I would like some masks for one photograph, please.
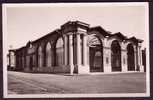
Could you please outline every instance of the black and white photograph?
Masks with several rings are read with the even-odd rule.
[[[3,23],[3,91],[4,98],[41,98],[86,97],[150,97],[150,83],[149,42],[149,17],[148,2],[132,2],[116,3],[110,2],[112,3],[38,3],[29,4],[27,3],[14,4],[8,3],[2,5]]]

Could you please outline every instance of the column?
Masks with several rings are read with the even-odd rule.
[[[142,53],[140,47],[140,45],[138,49],[139,49],[139,63],[141,67],[142,65]]]
[[[138,46],[137,50],[138,48],[138,61],[139,71],[141,71],[141,67],[140,58],[141,60],[140,53],[140,47]]]
[[[143,72],[144,72],[144,66],[142,64],[142,53],[140,49],[140,45],[138,48],[139,52],[139,63],[140,71]]]
[[[82,38],[83,43],[83,47],[82,45],[83,50],[80,50],[83,52],[81,57],[81,54],[79,54],[80,56],[80,61],[79,59],[80,62],[78,63],[81,63],[81,59],[83,55],[83,65],[79,66],[78,69],[78,73],[81,74],[85,74],[89,73],[89,65],[87,63],[87,57],[88,59],[87,55],[88,51],[87,52],[88,48],[87,45],[87,41],[86,37],[87,39],[86,35],[83,35],[83,40]],[[79,47],[78,48],[79,50]],[[78,50],[78,52],[79,52],[79,51]]]
[[[86,37],[87,39],[86,35],[83,35],[83,62],[84,66],[87,66],[87,40]]]
[[[134,46],[134,54],[135,66],[135,71],[137,71],[138,64],[137,61],[137,57],[138,59],[137,55],[138,51],[137,52],[137,48],[138,47]]]
[[[140,61],[141,67],[143,65],[142,62],[142,50],[140,50]]]
[[[11,68],[11,64],[10,60],[11,62],[10,54],[6,57],[8,57],[8,62],[9,68]]]
[[[140,56],[139,45],[137,49],[138,51],[138,64],[140,67]]]
[[[68,53],[67,55],[68,51],[67,49],[68,49],[67,43],[68,43],[67,35],[64,35],[64,64],[67,65],[68,61],[68,55],[67,57]]]
[[[74,68],[73,61],[73,35],[71,33],[69,36],[69,60],[70,70],[70,74],[73,75]]]
[[[77,41],[77,65],[80,66],[81,64],[81,46],[80,42],[81,44],[80,34],[78,34],[76,35]]]
[[[87,55],[88,57],[87,52],[88,52],[87,49],[88,51],[87,42],[87,38],[86,40],[87,36],[85,35],[83,35],[83,40],[82,38],[83,45],[84,46],[80,45],[81,42],[80,35],[77,35],[77,64],[79,65],[78,68],[78,73],[81,74],[85,74],[89,73],[89,65],[87,63]],[[82,55],[83,57],[83,66],[81,63]],[[82,46],[82,50],[81,51],[81,46]],[[84,53],[81,53],[82,52]]]

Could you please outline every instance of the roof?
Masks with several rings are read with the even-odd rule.
[[[111,35],[110,32],[109,32],[105,30],[100,26],[95,26],[97,27],[93,27],[89,28],[88,32],[89,30],[89,32],[92,31],[100,31],[98,32],[102,33],[102,35],[106,36],[110,36]]]
[[[101,26],[89,27],[90,25],[86,23],[79,21],[69,21],[67,22],[61,26],[61,29],[57,29],[45,35],[44,36],[37,39],[36,40],[27,42],[27,45],[24,46],[20,48],[14,50],[16,51],[17,50],[21,50],[21,49],[26,47],[26,46],[30,44],[28,43],[33,43],[31,44],[38,42],[38,41],[47,37],[53,34],[61,34],[62,33],[62,29],[63,29],[68,26],[72,26],[76,27],[76,25],[79,27],[84,28],[89,32],[93,31],[97,31],[103,35],[105,37],[109,37],[116,36],[122,39],[123,40],[130,40],[134,42],[139,43],[143,42],[143,40],[135,38],[135,37],[128,38],[122,34],[123,33],[118,32],[114,34],[111,34],[111,32],[107,31],[103,28]]]
[[[129,40],[130,40],[137,43],[142,43],[144,41],[140,39],[137,39],[137,38],[133,36],[133,37],[126,39]]]
[[[30,42],[33,43],[34,43],[44,38],[49,36],[50,35],[54,33],[60,33],[61,30],[59,29],[57,29],[45,35],[44,36],[37,39],[33,41]]]
[[[110,37],[115,36],[116,36],[123,40],[127,39],[128,38],[121,33],[122,32],[118,32],[116,33],[111,35]]]
[[[63,27],[69,25],[78,25],[83,26],[88,28],[90,25],[84,22],[80,21],[69,21],[67,22],[60,27]]]

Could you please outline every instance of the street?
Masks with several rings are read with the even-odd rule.
[[[11,94],[39,94],[56,93],[60,94],[75,93],[144,93],[146,89],[145,79],[146,81],[145,73],[125,73],[111,74],[107,74],[87,75],[75,75],[73,76],[61,74],[57,74],[39,73],[30,73],[18,72],[8,71],[8,93]]]

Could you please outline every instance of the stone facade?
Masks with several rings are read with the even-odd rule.
[[[120,32],[112,34],[112,33],[105,30],[101,27],[100,26],[94,27],[90,27],[89,24],[84,23],[79,21],[70,21],[61,26],[61,28],[54,31],[34,41],[30,41],[23,47],[15,50],[11,50],[10,53],[12,52],[14,53],[15,63],[15,69],[18,70],[30,72],[39,72],[62,73],[67,73],[74,74],[72,73],[86,74],[92,72],[104,72],[102,73],[120,72],[139,71],[143,72],[144,70],[142,55],[141,44],[143,41],[134,37],[128,38],[121,33]]]

